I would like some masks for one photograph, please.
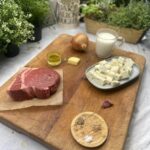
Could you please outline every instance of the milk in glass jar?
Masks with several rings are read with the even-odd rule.
[[[124,41],[124,39],[122,37],[118,36],[118,34],[114,31],[110,29],[100,29],[102,30],[98,30],[96,37],[96,53],[98,57],[102,58],[106,58],[111,56],[112,52],[114,47],[118,40],[120,46],[121,45],[122,45]]]

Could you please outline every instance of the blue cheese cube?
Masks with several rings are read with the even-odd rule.
[[[120,85],[120,82],[116,80],[113,80],[111,83],[111,84],[113,87],[116,86]]]
[[[120,80],[126,79],[130,77],[131,76],[132,68],[134,64],[134,61],[132,59],[123,57],[120,56],[120,57],[113,58],[112,60],[107,60],[109,61],[104,60],[99,62],[89,73],[90,77],[94,80],[101,85],[105,85],[105,84],[109,85],[116,86],[120,84]]]
[[[106,78],[105,74],[104,74],[101,72],[97,70],[95,70],[95,73],[99,76],[104,77],[102,78]]]
[[[99,70],[100,66],[101,65],[95,65],[94,68],[95,70]]]
[[[106,60],[102,60],[104,61],[100,61],[99,64],[100,65],[104,65],[108,63]]]
[[[120,80],[120,76],[121,78],[120,74],[112,72],[111,70],[107,70],[106,69],[105,74],[111,77],[115,80]]]
[[[118,62],[117,59],[112,59],[110,63],[112,67],[113,66],[118,66]]]
[[[120,68],[118,67],[120,66],[112,66],[111,69],[112,72],[117,73],[118,73]]]
[[[125,60],[125,58],[121,57],[119,57],[118,60],[119,63],[123,64]]]
[[[100,85],[105,85],[106,84],[106,80],[104,76],[103,76],[99,73],[98,73],[93,70],[89,71],[88,75],[92,80],[96,80]]]
[[[107,63],[109,64],[105,64],[105,68],[107,69],[111,69],[111,64]]]
[[[121,74],[121,79],[126,79],[130,77],[130,71],[126,70],[122,70],[120,74]]]
[[[134,65],[134,61],[132,60],[133,59],[127,58],[125,62],[125,65],[129,67],[132,67]]]
[[[106,76],[106,82],[107,84],[111,84],[111,83],[113,80],[114,79],[110,76]]]

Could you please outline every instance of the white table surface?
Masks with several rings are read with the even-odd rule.
[[[136,103],[131,122],[128,133],[127,139],[126,141],[124,150],[150,150],[150,49],[149,49],[143,46],[145,45],[139,44],[135,45],[129,44],[124,44],[121,48],[125,50],[130,51],[141,54],[141,55],[145,56],[146,60],[146,66],[138,96],[137,95]],[[0,86],[4,83],[14,74],[29,61],[34,57],[41,51],[56,38],[59,34],[63,33],[67,33],[72,35],[79,32],[86,32],[85,29],[84,24],[82,24],[77,28],[68,30],[55,25],[55,30],[53,27],[45,28],[43,29],[42,33],[43,37],[41,41],[37,43],[27,44],[26,44],[21,47],[21,51],[19,55],[13,58],[6,58],[2,56],[0,56]],[[48,149],[30,138],[20,133],[16,132],[15,131],[0,123],[0,150],[48,150]],[[95,41],[95,36],[88,34],[90,39],[94,41]]]

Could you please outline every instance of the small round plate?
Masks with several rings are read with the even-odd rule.
[[[106,141],[108,134],[108,127],[104,119],[99,115],[93,112],[84,112],[79,114],[73,119],[73,120],[71,124],[71,132],[73,137],[77,142],[83,146],[91,148],[97,147],[101,145]]]

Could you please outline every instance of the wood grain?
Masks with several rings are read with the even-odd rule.
[[[73,66],[68,64],[64,61],[58,68],[62,68],[64,73],[64,95],[63,97],[65,102],[63,106],[55,107],[34,107],[20,110],[0,112],[0,119],[1,121],[30,136],[43,143],[49,147],[54,147],[55,149],[68,150],[80,150],[88,149],[79,145],[72,137],[70,131],[70,125],[72,120],[78,113],[86,111],[91,111],[95,112],[99,114],[104,118],[108,125],[109,129],[109,134],[106,143],[95,149],[104,150],[122,150],[125,140],[129,124],[132,114],[136,97],[140,83],[144,67],[145,61],[144,57],[137,54],[116,49],[112,55],[120,55],[130,57],[140,66],[141,70],[141,76],[136,80],[132,83],[118,89],[113,90],[109,91],[102,91],[97,89],[90,84],[85,78],[84,72],[86,68],[95,63],[100,59],[96,57],[95,50],[95,44],[91,42],[88,49],[87,53],[82,53],[72,50],[70,42],[73,36],[65,35],[61,35],[44,50],[25,66],[32,67],[49,67],[47,63],[47,56],[49,52],[56,51],[60,53],[64,59],[70,56],[77,56],[81,58],[81,63],[77,66]],[[104,99],[110,99],[114,106],[108,109],[102,109],[101,105]],[[5,90],[10,83],[12,78],[1,87],[1,88]],[[0,99],[1,101],[4,97]]]

